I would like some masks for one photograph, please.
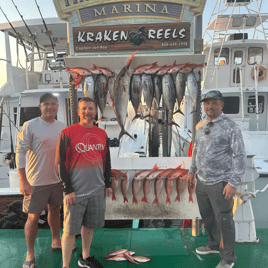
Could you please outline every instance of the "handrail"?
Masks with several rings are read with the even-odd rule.
[[[256,114],[257,132],[259,129],[259,113],[258,96],[258,80],[259,68],[259,64],[255,64],[254,67],[254,71],[255,87],[255,108],[256,106],[255,110]]]
[[[257,190],[253,192],[248,192],[241,195],[240,198],[243,202],[244,203],[246,203],[249,199],[253,197],[256,198],[256,194],[258,193],[262,193],[266,191],[268,188],[268,184],[261,190]],[[244,198],[245,196],[245,200]]]

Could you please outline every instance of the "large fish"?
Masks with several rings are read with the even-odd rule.
[[[154,90],[154,94],[155,98],[158,108],[160,107],[160,103],[162,95],[162,84],[160,76],[154,76],[153,78]]]
[[[127,202],[128,202],[127,196],[127,192],[129,187],[129,175],[127,171],[125,174],[127,176],[126,178],[121,180],[121,191],[123,195],[124,199],[124,203]]]
[[[193,180],[192,181],[191,185],[189,186],[188,187],[189,198],[189,202],[192,202],[193,204],[193,196],[192,196],[195,191],[196,185],[196,175],[195,175]]]
[[[134,69],[133,74],[143,74],[145,70],[149,69],[153,67],[157,66],[157,62],[155,62],[151,64],[147,64],[141,65]]]
[[[181,195],[184,191],[187,181],[186,178],[187,180],[187,173],[183,173],[182,175],[177,178],[176,183],[176,187],[177,195],[175,199],[175,203],[176,201],[180,202],[180,197]]]
[[[142,89],[145,103],[146,103],[148,110],[149,108],[149,113],[150,113],[153,101],[154,93],[154,88],[152,79],[151,75],[142,74]]]
[[[169,119],[171,121],[172,121],[173,111],[175,103],[176,91],[173,79],[171,75],[169,74],[165,74],[162,78],[162,85],[163,97],[165,105],[169,112],[171,112],[171,120]]]
[[[190,97],[192,101],[194,106],[194,110],[190,113],[197,112],[196,107],[198,95],[198,87],[196,78],[194,73],[192,71],[187,77],[187,89]]]
[[[85,97],[88,97],[94,100],[95,99],[94,90],[94,80],[92,76],[87,76],[84,81],[84,83],[83,92]]]
[[[130,91],[130,99],[136,114],[132,121],[136,119],[141,117],[141,115],[137,113],[141,102],[142,88],[142,80],[140,75],[133,74],[135,75],[132,75]]]
[[[101,74],[102,75],[98,75],[95,82],[95,99],[98,106],[100,110],[102,115],[101,118],[99,118],[97,122],[102,121],[100,120],[106,119],[103,114],[106,106],[107,100],[107,94],[108,90],[107,85],[107,80],[106,76]]]
[[[94,70],[97,69],[99,69],[105,76],[112,77],[115,75],[114,72],[113,72],[107,68],[105,67],[99,67],[94,64],[93,63]]]
[[[176,97],[178,105],[178,110],[174,112],[174,114],[178,113],[178,112],[184,115],[182,111],[180,110],[180,106],[182,101],[185,94],[186,80],[186,75],[183,73],[177,73],[176,78],[176,83],[175,81],[176,89]]]
[[[121,131],[119,135],[119,140],[120,140],[122,136],[126,134],[127,135],[134,140],[132,136],[124,129],[125,119],[126,119],[127,109],[129,98],[129,93],[130,75],[129,68],[132,60],[134,56],[138,51],[135,51],[130,57],[126,65],[122,68],[115,81],[113,90],[112,103],[112,107],[113,107],[116,118],[121,129]]]

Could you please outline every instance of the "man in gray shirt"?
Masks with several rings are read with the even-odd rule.
[[[58,100],[52,93],[45,93],[40,98],[40,102],[39,107],[41,111],[41,116],[33,119],[24,123],[23,127],[17,138],[16,155],[16,161],[20,182],[20,192],[24,195],[23,206],[23,211],[29,214],[25,227],[25,234],[27,249],[27,256],[22,268],[35,268],[35,260],[34,245],[38,227],[38,222],[41,212],[48,206],[48,222],[50,226],[52,235],[52,249],[58,250],[61,249],[60,230],[60,206],[63,200],[63,195],[60,182],[54,165],[55,159],[55,152],[58,138],[60,133],[66,126],[65,124],[55,120],[58,110]],[[28,151],[28,157],[27,176],[25,171],[26,161],[26,155]]]
[[[188,181],[189,188],[195,183],[195,173],[197,179],[196,192],[198,204],[201,216],[208,233],[208,245],[195,249],[198,254],[220,253],[221,261],[216,268],[228,268],[233,267],[236,259],[234,254],[235,244],[235,227],[233,219],[233,198],[236,193],[236,189],[240,182],[246,167],[246,152],[241,131],[236,123],[222,112],[224,105],[222,93],[218,91],[209,91],[202,100],[207,118],[197,124],[195,145],[192,157],[192,163],[189,170]]]

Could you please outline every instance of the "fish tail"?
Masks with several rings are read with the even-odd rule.
[[[133,196],[132,204],[138,204],[138,202],[136,198],[134,197]]]
[[[143,119],[141,115],[140,114],[136,114],[134,118],[131,120],[133,121],[139,118]]]
[[[156,196],[152,204],[157,204],[158,205],[159,204],[158,199]]]
[[[95,122],[98,123],[103,120],[106,120],[107,118],[103,116],[102,116]]]
[[[141,204],[143,202],[148,203],[147,200],[148,199],[144,196],[140,202]]]
[[[177,113],[181,113],[183,115],[185,114],[179,109],[173,113],[173,115]]]
[[[124,197],[124,203],[127,202],[128,202],[128,201],[127,197]]]
[[[116,202],[116,197],[113,193],[112,197],[112,201],[115,200]]]
[[[129,69],[131,62],[134,56],[138,51],[139,50],[136,51],[132,54],[128,60],[126,65],[127,69]]]
[[[193,204],[193,198],[190,194],[189,199],[189,203],[192,202]]]
[[[197,112],[196,106],[194,109],[190,114],[195,113],[193,112]]]
[[[135,141],[135,140],[126,130],[122,129],[119,135],[119,141],[123,135],[127,135],[132,139]]]
[[[178,194],[175,199],[175,203],[176,201],[180,202],[180,196]]]
[[[170,197],[167,197],[166,200],[166,204],[169,203],[171,203]]]

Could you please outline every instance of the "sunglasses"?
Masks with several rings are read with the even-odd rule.
[[[213,125],[214,123],[213,122],[209,122],[207,125],[207,127],[205,129],[205,133],[207,136],[210,132],[210,129]]]

